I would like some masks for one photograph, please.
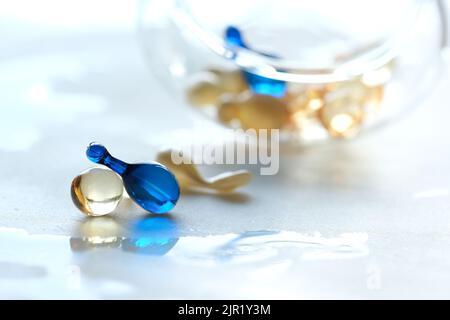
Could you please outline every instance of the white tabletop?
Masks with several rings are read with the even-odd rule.
[[[47,18],[37,21],[13,14],[18,10],[11,5],[9,16],[0,17],[11,27],[0,36],[0,298],[450,298],[450,142],[449,73],[445,73],[435,90],[414,112],[386,128],[349,142],[320,145],[282,153],[280,172],[274,176],[255,176],[251,184],[230,197],[185,193],[170,217],[171,237],[169,243],[160,243],[161,247],[134,253],[121,238],[117,245],[83,247],[80,232],[89,228],[112,232],[118,228],[127,229],[146,218],[146,213],[125,201],[114,216],[93,223],[76,209],[70,198],[70,182],[76,174],[91,166],[84,153],[88,142],[101,141],[115,155],[130,162],[153,160],[158,149],[191,132],[217,130],[213,123],[203,127],[201,119],[187,106],[177,101],[152,76],[137,44],[133,26],[133,7],[113,7],[102,23],[87,14],[83,28],[62,17],[53,24]],[[91,10],[101,10],[106,3],[99,1]],[[68,13],[70,6],[59,11]]]

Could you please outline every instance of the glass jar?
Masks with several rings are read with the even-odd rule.
[[[445,11],[441,0],[345,0],[291,1],[243,0],[211,1],[189,0],[143,0],[139,6],[138,21],[140,38],[151,69],[175,96],[203,114],[228,126],[249,129],[280,129],[281,139],[305,143],[329,139],[349,138],[377,127],[413,108],[433,87],[442,68],[442,51],[446,47],[447,29]]]

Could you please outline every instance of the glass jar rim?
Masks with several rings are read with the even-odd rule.
[[[191,16],[183,5],[179,5],[174,7],[171,13],[171,17],[175,24],[183,30],[187,30],[194,35],[207,47],[220,56],[227,60],[231,61],[241,69],[269,78],[289,82],[316,84],[347,81],[363,74],[371,70],[381,68],[395,58],[405,39],[410,26],[415,22],[420,10],[420,5],[411,13],[411,17],[403,19],[406,21],[401,31],[390,39],[380,43],[376,43],[361,50],[354,55],[340,61],[331,67],[319,68],[310,68],[306,66],[304,61],[271,57],[246,48],[228,45],[223,39],[212,32],[204,28]]]

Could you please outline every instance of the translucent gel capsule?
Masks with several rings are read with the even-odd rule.
[[[206,72],[199,75],[194,79],[192,84],[188,87],[187,92],[187,98],[190,103],[195,106],[200,107],[211,106],[216,104],[219,98],[224,92],[220,85],[220,80],[215,74]]]
[[[324,94],[323,90],[314,88],[308,88],[294,95],[292,95],[288,101],[288,107],[291,112],[307,110],[307,111],[314,112],[320,109],[324,104]]]
[[[342,97],[335,97],[327,101],[323,108],[320,109],[319,114],[319,118],[324,127],[326,128],[331,136],[336,138],[349,137],[356,135],[359,131],[363,122],[364,114],[362,105],[359,100],[347,95],[343,95]]]
[[[247,83],[239,70],[231,70],[233,71],[225,70],[221,70],[217,68],[209,68],[208,71],[216,75],[218,79],[218,85],[221,89],[223,93],[238,94],[242,93],[248,89]]]
[[[378,85],[376,86],[367,88],[367,92],[364,103],[365,106],[368,111],[378,111],[382,103],[382,102],[384,95],[384,86],[382,85]]]
[[[128,194],[133,201],[146,210],[155,213],[164,213],[170,211],[176,204],[179,198],[180,192],[178,183],[174,175],[164,166],[158,163],[129,164],[111,156],[105,147],[96,143],[91,143],[86,150],[87,157],[92,161],[106,166],[122,176],[123,184]]]
[[[121,178],[114,172],[108,169],[100,168],[90,168],[74,178],[71,185],[71,194],[73,202],[82,212],[90,216],[100,216],[108,214],[114,211],[118,205],[123,195],[123,183]]]
[[[293,123],[295,128],[302,130],[308,129],[308,126],[314,125],[311,123],[317,121],[317,116],[318,110],[322,108],[325,103],[324,98],[324,94],[323,90],[318,89],[314,88],[309,88],[302,91],[288,98],[287,103],[288,109],[291,115],[291,120]]]
[[[207,189],[219,192],[232,192],[238,188],[248,184],[251,179],[251,173],[245,170],[230,171],[224,172],[221,174],[208,178],[203,177],[199,171],[196,165],[192,163],[191,159],[184,157],[186,161],[180,164],[175,164],[172,159],[172,153],[177,151],[167,150],[159,153],[157,157],[157,161],[162,163],[172,170],[176,176],[182,189],[190,190]]]
[[[230,101],[225,103],[219,107],[219,117],[223,120],[228,120],[234,115],[236,120],[239,120],[241,127],[245,129],[281,129],[286,122],[288,118],[287,108],[284,102],[279,99],[266,95],[245,95],[234,101]]]
[[[222,70],[215,68],[210,68],[207,72],[203,72],[196,75],[195,79],[192,80],[192,84],[187,88],[187,97],[189,102],[194,106],[203,107],[217,105],[219,100],[222,95],[227,94],[235,95],[244,92],[248,87],[240,71],[236,70],[232,71]]]
[[[227,124],[233,121],[238,119],[239,115],[240,101],[234,97],[228,95],[224,97],[226,98],[222,98],[219,103],[218,108],[218,117],[220,121]]]
[[[367,96],[368,91],[368,87],[361,82],[359,78],[357,78],[350,81],[341,82],[337,83],[331,83],[326,86],[325,101],[327,103],[330,101],[336,101],[342,99],[349,99],[353,101],[358,103],[363,104]]]
[[[284,96],[286,92],[287,87],[285,82],[280,80],[264,77],[246,70],[243,70],[242,73],[252,91],[257,94],[268,95],[279,98]],[[228,45],[235,46],[251,50],[244,40],[240,31],[237,27],[233,26],[229,26],[225,31],[224,36],[225,41]],[[272,58],[277,58],[275,55],[256,51],[257,50],[252,50],[264,56]]]

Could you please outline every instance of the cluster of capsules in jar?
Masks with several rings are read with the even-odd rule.
[[[327,133],[334,138],[344,138],[353,136],[359,132],[364,123],[377,114],[383,99],[386,85],[391,78],[395,62],[391,60],[382,67],[372,70],[352,79],[340,82],[323,84],[310,84],[288,83],[278,80],[266,78],[243,70],[228,70],[215,67],[200,72],[187,88],[187,98],[189,103],[211,114],[224,124],[245,129],[279,129],[283,132],[292,133],[304,137],[318,133]]]

